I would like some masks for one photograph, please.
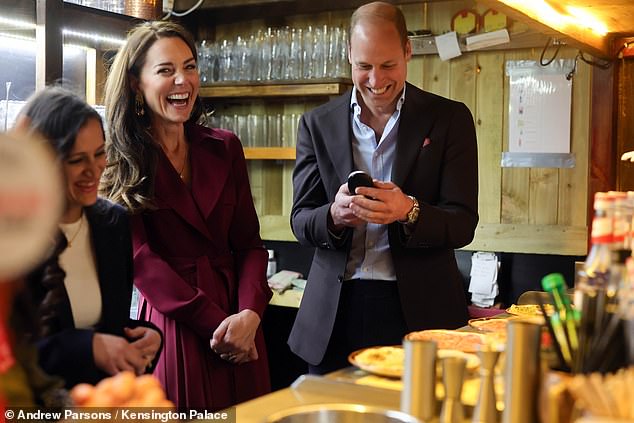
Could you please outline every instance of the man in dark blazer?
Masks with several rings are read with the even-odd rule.
[[[359,7],[351,17],[349,54],[354,88],[342,96],[305,114],[299,124],[296,164],[293,175],[294,199],[291,217],[292,229],[299,242],[316,248],[303,299],[289,339],[290,348],[308,363],[311,373],[324,373],[346,366],[347,355],[356,349],[374,345],[400,344],[407,331],[435,328],[456,328],[465,324],[468,317],[462,279],[456,264],[454,250],[471,243],[478,220],[477,205],[478,190],[477,147],[473,118],[465,105],[421,90],[406,82],[407,64],[412,55],[402,11],[387,3],[375,2]],[[358,187],[355,193],[349,193],[346,182],[349,172],[362,169],[373,177],[374,187]]]

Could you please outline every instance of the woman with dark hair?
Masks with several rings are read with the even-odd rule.
[[[181,408],[222,409],[268,392],[270,388],[266,351],[260,322],[271,295],[266,279],[267,254],[259,235],[259,225],[250,190],[244,154],[239,139],[232,133],[219,129],[211,129],[195,124],[201,114],[196,48],[191,35],[178,24],[163,21],[144,23],[134,28],[115,58],[107,79],[105,101],[108,129],[107,155],[109,163],[102,181],[102,192],[112,200],[128,208],[132,214],[135,284],[141,292],[140,317],[156,324],[165,334],[165,349],[154,373],[162,382],[168,398]]]
[[[107,376],[126,370],[141,374],[156,361],[161,345],[161,335],[153,325],[129,319],[133,275],[131,243],[128,217],[124,208],[98,197],[98,184],[106,164],[104,133],[101,118],[95,110],[78,97],[60,88],[48,88],[35,94],[20,112],[17,127],[33,132],[48,141],[60,162],[64,177],[66,205],[60,224],[60,232],[53,255],[27,278],[27,289],[38,308],[38,333],[33,334],[38,347],[40,365],[47,373],[63,377],[68,388],[80,382],[95,383]]]

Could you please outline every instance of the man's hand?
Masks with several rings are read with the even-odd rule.
[[[340,230],[347,226],[348,227],[355,227],[364,224],[365,222],[354,214],[350,206],[352,200],[355,196],[350,195],[348,188],[347,183],[343,183],[340,187],[330,208],[330,213],[336,228],[332,229]]]
[[[412,200],[405,194],[401,190],[398,186],[391,182],[385,182],[373,180],[375,187],[361,187],[357,188],[358,195],[350,197],[349,209],[357,218],[367,222],[381,224],[389,224],[395,221],[402,221],[407,219],[407,215],[413,206]]]

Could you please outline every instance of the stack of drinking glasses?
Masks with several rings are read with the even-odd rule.
[[[221,82],[282,81],[331,78],[346,78],[350,76],[350,70],[347,60],[347,32],[343,27],[323,25],[318,27],[309,26],[304,28],[283,27],[260,30],[245,37],[239,36],[232,40],[225,39],[214,42],[204,40],[199,44],[198,60],[201,82],[205,85]]]
[[[91,7],[104,10],[115,13],[123,14],[125,7],[125,0],[63,0],[69,3],[79,4],[84,6]]]
[[[208,122],[211,127],[220,127],[234,132],[240,139],[244,147],[294,147],[296,144],[296,134],[299,121],[301,114],[297,113],[288,114],[272,113],[264,114],[225,114],[218,116],[212,115]]]

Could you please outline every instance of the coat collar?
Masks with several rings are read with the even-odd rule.
[[[208,238],[212,238],[205,221],[207,217],[216,204],[224,188],[225,183],[229,175],[230,159],[222,137],[217,131],[204,128],[197,125],[186,125],[187,137],[190,143],[190,163],[192,171],[191,189],[185,185],[165,154],[159,148],[159,156],[155,180],[155,187],[162,187],[156,191],[156,200],[158,208],[171,208],[193,227]]]

